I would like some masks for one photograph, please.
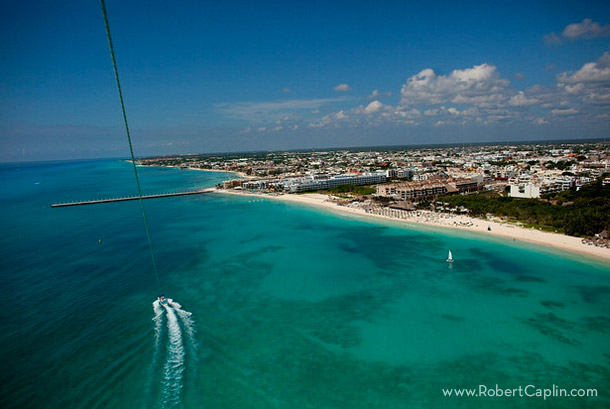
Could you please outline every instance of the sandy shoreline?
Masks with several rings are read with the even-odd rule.
[[[590,257],[599,260],[610,261],[610,249],[583,244],[581,238],[554,233],[540,231],[532,228],[528,229],[497,220],[484,220],[461,215],[451,215],[427,211],[405,212],[395,212],[391,215],[385,214],[378,214],[358,207],[340,206],[330,201],[328,195],[311,193],[303,194],[285,194],[277,195],[252,193],[242,191],[209,189],[213,193],[258,197],[319,207],[335,212],[373,219],[379,219],[412,226],[420,225],[466,231],[482,235],[522,241]],[[212,169],[186,168],[192,170],[211,172],[233,173],[245,180],[250,177],[241,172]],[[177,166],[161,166],[173,168],[184,169]],[[161,165],[139,165],[143,166],[159,166]]]
[[[235,171],[230,171],[219,169],[207,169],[191,167],[184,167],[173,165],[162,165],[154,164],[156,165],[140,164],[138,162],[137,166],[144,167],[158,167],[171,168],[183,170],[191,170],[209,172],[214,172],[234,174],[243,179],[249,179],[252,178],[243,172]],[[124,160],[127,162],[131,163],[131,160]]]
[[[319,207],[345,214],[350,214],[364,217],[381,219],[396,222],[400,224],[423,225],[462,230],[488,236],[499,237],[533,243],[544,246],[592,257],[599,260],[610,261],[610,249],[583,244],[581,238],[541,231],[532,228],[528,229],[499,221],[491,221],[459,215],[451,215],[426,211],[420,211],[408,213],[393,212],[393,218],[386,214],[376,214],[361,208],[341,206],[329,201],[327,195],[317,194],[301,194],[297,195],[287,194],[279,195],[259,194],[216,189],[215,193],[258,197]],[[492,231],[487,231],[489,226]]]

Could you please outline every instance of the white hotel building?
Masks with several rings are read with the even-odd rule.
[[[555,193],[570,189],[571,186],[576,186],[577,188],[590,181],[590,178],[575,178],[567,176],[540,179],[522,175],[518,178],[510,178],[509,183],[510,189],[509,196],[519,198],[540,198],[543,194]]]
[[[333,188],[340,185],[368,185],[382,183],[386,182],[387,178],[385,170],[380,172],[375,172],[359,174],[343,174],[331,176],[325,175],[318,175],[296,178],[288,178],[283,180],[284,190],[291,193],[296,193],[300,192]]]

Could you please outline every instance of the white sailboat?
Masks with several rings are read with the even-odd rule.
[[[448,256],[448,257],[446,261],[450,263],[452,263],[454,260],[452,256],[452,254],[450,250],[449,249]]]

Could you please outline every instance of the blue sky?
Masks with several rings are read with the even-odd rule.
[[[106,1],[136,155],[351,146],[606,137],[610,128],[610,7],[607,2],[367,2],[350,1],[264,2],[216,2]],[[2,5],[0,48],[0,161],[11,161],[123,156],[128,154],[99,2],[94,1],[6,2]]]

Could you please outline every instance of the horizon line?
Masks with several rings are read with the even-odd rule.
[[[240,155],[281,152],[305,152],[338,151],[344,150],[351,151],[368,150],[377,149],[390,150],[394,149],[401,150],[423,148],[432,148],[449,147],[515,145],[521,146],[528,145],[547,145],[608,143],[608,138],[569,138],[563,139],[544,140],[497,141],[458,142],[446,143],[414,144],[378,145],[343,146],[284,149],[268,149],[236,151],[223,151],[191,153],[173,153],[153,155],[139,155],[135,158],[142,159],[157,158],[177,156],[203,156],[226,155]],[[66,158],[16,161],[1,161],[0,165],[21,163],[23,164],[44,163],[74,161],[89,161],[113,159],[129,160],[130,156],[101,156],[103,157],[75,158]]]

